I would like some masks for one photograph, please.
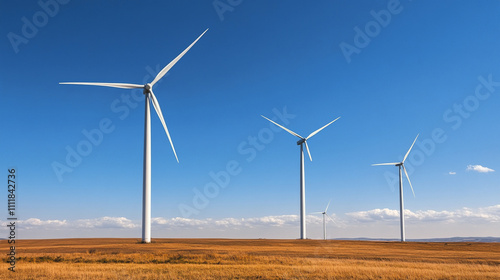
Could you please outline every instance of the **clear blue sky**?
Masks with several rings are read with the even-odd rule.
[[[407,164],[416,195],[415,199],[405,179],[405,205],[408,210],[407,238],[498,235],[500,227],[500,122],[500,26],[498,1],[328,1],[272,3],[265,1],[140,1],[93,3],[82,1],[41,1],[48,3],[44,8],[36,2],[0,1],[0,78],[2,133],[0,161],[5,177],[10,166],[18,169],[18,216],[24,222],[20,237],[63,237],[140,236],[144,101],[135,101],[131,90],[57,84],[66,81],[145,83],[207,28],[211,29],[154,88],[179,157],[177,164],[158,117],[152,111],[152,195],[153,237],[241,237],[298,238],[299,190],[299,149],[293,136],[277,129],[259,115],[271,118],[304,136],[340,116],[339,120],[309,140],[313,161],[305,161],[307,213],[323,210],[329,200],[338,225],[329,224],[329,237],[399,237],[398,190],[385,178],[397,175],[397,167],[371,167],[372,163],[400,161],[418,132],[420,136]],[[73,168],[66,163],[68,148],[75,150],[87,140],[82,131],[94,131],[104,119],[113,127]],[[215,180],[209,174],[224,171],[228,163],[237,164],[239,173],[198,207],[192,203],[196,193]],[[321,220],[312,216],[308,221],[308,237],[321,238]],[[58,177],[53,167],[55,161],[73,170]],[[188,215],[180,210],[186,205],[198,211]],[[287,124],[275,112],[288,112]],[[258,144],[251,145],[249,137],[257,137]],[[6,209],[6,194],[0,205]]]

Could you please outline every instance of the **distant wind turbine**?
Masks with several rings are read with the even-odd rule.
[[[150,117],[150,102],[151,102],[163,126],[170,143],[177,162],[179,162],[175,149],[161,111],[160,106],[153,92],[152,87],[178,62],[190,49],[208,30],[207,28],[195,41],[159,72],[152,82],[144,85],[124,83],[107,83],[85,82],[62,82],[59,84],[87,85],[119,88],[128,89],[142,89],[146,99],[145,106],[145,118],[144,141],[143,179],[143,194],[142,229],[142,243],[151,243],[151,140]]]
[[[326,217],[327,217],[335,224],[336,224],[332,217],[327,213],[327,211],[329,207],[331,200],[330,200],[327,206],[323,212],[314,212],[310,214],[322,214],[323,216],[323,226],[324,240],[328,239],[327,238],[326,225]]]
[[[405,242],[405,234],[404,213],[403,189],[402,174],[402,168],[404,171],[407,179],[409,183],[414,197],[415,197],[415,194],[410,180],[408,174],[404,165],[404,163],[415,143],[419,135],[418,133],[409,150],[408,151],[401,162],[397,163],[388,163],[374,164],[371,166],[390,165],[394,165],[399,167],[399,183],[400,205],[400,218],[401,238],[401,242]]]
[[[305,178],[304,163],[304,159],[303,144],[306,148],[310,159],[312,162],[312,158],[307,144],[307,140],[340,118],[340,117],[332,121],[324,126],[313,132],[307,137],[305,138],[264,116],[260,115],[264,118],[269,121],[293,135],[301,139],[297,143],[297,145],[300,145],[300,239],[306,239],[306,231],[305,208]]]

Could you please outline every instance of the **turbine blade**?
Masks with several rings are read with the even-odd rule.
[[[326,213],[328,209],[331,202],[331,200],[330,200],[325,210],[325,214]]]
[[[151,83],[151,87],[152,86],[160,80],[176,63],[183,57],[198,40],[209,30],[207,28],[198,38],[173,60],[160,71],[155,78]]]
[[[329,214],[325,213],[328,218],[336,225],[338,225]]]
[[[403,169],[407,178],[407,179],[409,183],[414,197],[415,197],[415,194],[410,180],[407,172],[405,167],[404,166],[403,164]]]
[[[313,213],[309,213],[312,214],[322,214],[324,212],[311,212]]]
[[[396,165],[401,163],[381,163],[379,164],[372,164],[372,166],[376,166],[389,165]]]
[[[58,84],[64,84],[81,85],[85,85],[100,86],[107,87],[120,88],[129,89],[140,88],[144,88],[144,85],[131,84],[125,83],[107,83],[87,82],[61,82]]]
[[[276,125],[281,128],[293,135],[302,139],[304,139],[303,137],[292,131],[277,123],[262,115],[261,115],[262,117]]]
[[[312,160],[312,159],[308,145],[306,141],[304,141],[304,143],[306,147],[306,149],[308,153],[310,160],[311,162]]]
[[[418,133],[410,148],[406,154],[402,161],[404,164],[404,162],[409,154],[415,143],[419,135]]]
[[[338,118],[337,118],[324,126],[310,134],[308,137],[305,138],[308,139],[316,134],[331,124],[340,118],[339,116]]]
[[[151,93],[152,101],[153,106],[163,126],[171,145],[173,151],[176,158],[177,162],[179,162],[173,143],[170,135],[163,117],[161,109],[157,100],[152,90],[149,92]]]

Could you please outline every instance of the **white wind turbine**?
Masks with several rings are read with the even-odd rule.
[[[310,160],[313,161],[307,144],[307,140],[340,118],[340,117],[332,121],[324,126],[313,132],[305,138],[264,116],[261,115],[262,117],[300,139],[297,143],[297,145],[300,145],[300,239],[306,239],[306,231],[305,208],[305,179],[304,162],[304,158],[303,145],[305,144]]]
[[[402,161],[398,163],[388,163],[374,164],[371,166],[388,165],[394,165],[399,167],[399,183],[400,205],[400,218],[401,238],[401,242],[405,242],[405,234],[404,213],[403,189],[402,174],[402,168],[404,171],[407,179],[409,183],[414,197],[415,197],[414,191],[410,180],[408,174],[404,165],[404,163],[415,143],[419,135],[418,133],[409,150],[407,152]]]
[[[335,224],[336,224],[332,217],[327,213],[327,211],[329,207],[331,200],[330,200],[327,206],[323,212],[314,212],[310,214],[322,214],[323,216],[323,226],[324,240],[328,239],[327,238],[326,227],[326,217],[327,217]]]
[[[176,154],[175,149],[161,111],[160,106],[152,90],[152,87],[178,62],[189,50],[208,30],[207,28],[195,41],[159,72],[152,82],[144,85],[124,83],[107,83],[85,82],[63,82],[59,84],[89,85],[129,89],[133,89],[142,88],[145,96],[145,118],[144,141],[143,181],[143,198],[142,221],[142,243],[151,243],[151,140],[150,117],[150,102],[151,102],[163,126],[170,143],[177,162],[179,162]]]

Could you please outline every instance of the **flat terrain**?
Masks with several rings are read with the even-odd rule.
[[[285,240],[183,239],[156,239],[150,244],[140,244],[138,239],[59,239],[55,240],[16,240],[18,260],[15,273],[8,271],[9,264],[6,263],[9,244],[5,240],[0,242],[0,251],[4,260],[0,272],[0,279],[500,279],[500,243],[414,243],[361,241]]]

